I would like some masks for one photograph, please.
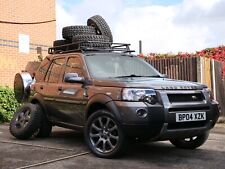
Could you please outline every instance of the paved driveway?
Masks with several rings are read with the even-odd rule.
[[[166,168],[175,169],[225,169],[225,129],[224,125],[217,125],[217,126],[210,135],[209,139],[203,146],[196,150],[183,150],[175,148],[168,141],[152,143],[130,145],[126,153],[122,157],[115,159],[101,159],[90,154],[84,142],[82,134],[71,130],[67,130],[59,128],[54,128],[53,132],[51,137],[46,139],[33,139],[25,141],[17,140],[9,134],[7,125],[0,125],[0,169],[30,168],[35,169],[80,169],[108,169],[106,168],[115,169],[162,169]]]

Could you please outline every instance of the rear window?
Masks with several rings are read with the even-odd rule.
[[[36,82],[44,81],[45,76],[47,73],[48,69],[50,65],[50,60],[47,58],[45,58],[41,63],[35,75]]]

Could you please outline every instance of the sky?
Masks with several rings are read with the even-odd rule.
[[[113,34],[114,42],[130,43],[133,50],[139,51],[138,47],[139,40],[142,40],[144,54],[151,53],[166,53],[189,52],[195,52],[210,47],[216,47],[221,45],[225,45],[225,0],[56,0],[56,7],[57,39],[61,39],[62,27],[73,25],[86,25],[87,19],[94,15],[101,15],[106,20],[110,27]]]

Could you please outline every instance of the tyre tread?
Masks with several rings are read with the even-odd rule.
[[[38,130],[38,134],[37,132],[36,137],[41,138],[46,138],[50,136],[52,129],[52,125],[48,119],[46,115],[46,112],[45,114],[42,108],[42,118],[41,125]]]
[[[93,16],[87,20],[87,24],[88,26],[92,26],[96,27],[97,31],[98,29],[97,33],[99,30],[99,34],[102,35],[109,37],[110,42],[113,42],[113,38],[112,33],[109,26],[105,20],[99,15],[94,15],[96,16]]]
[[[90,26],[77,25],[75,26],[68,26],[63,28],[62,31],[62,37],[65,39],[70,40],[74,37],[72,36],[79,35],[95,35],[96,33],[96,29],[94,27]]]
[[[72,40],[74,43],[78,42],[85,42],[80,45],[83,45],[81,46],[90,47],[110,47],[110,41],[108,37],[107,36],[99,35],[77,35],[75,36],[74,36]],[[85,41],[90,41],[91,43],[89,43],[87,42],[86,44]],[[91,42],[92,40],[93,42]]]

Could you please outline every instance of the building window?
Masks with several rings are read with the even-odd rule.
[[[29,35],[21,34],[19,34],[19,51],[20,53],[24,53],[29,54],[30,47],[30,43],[29,45],[30,42],[30,38]]]

